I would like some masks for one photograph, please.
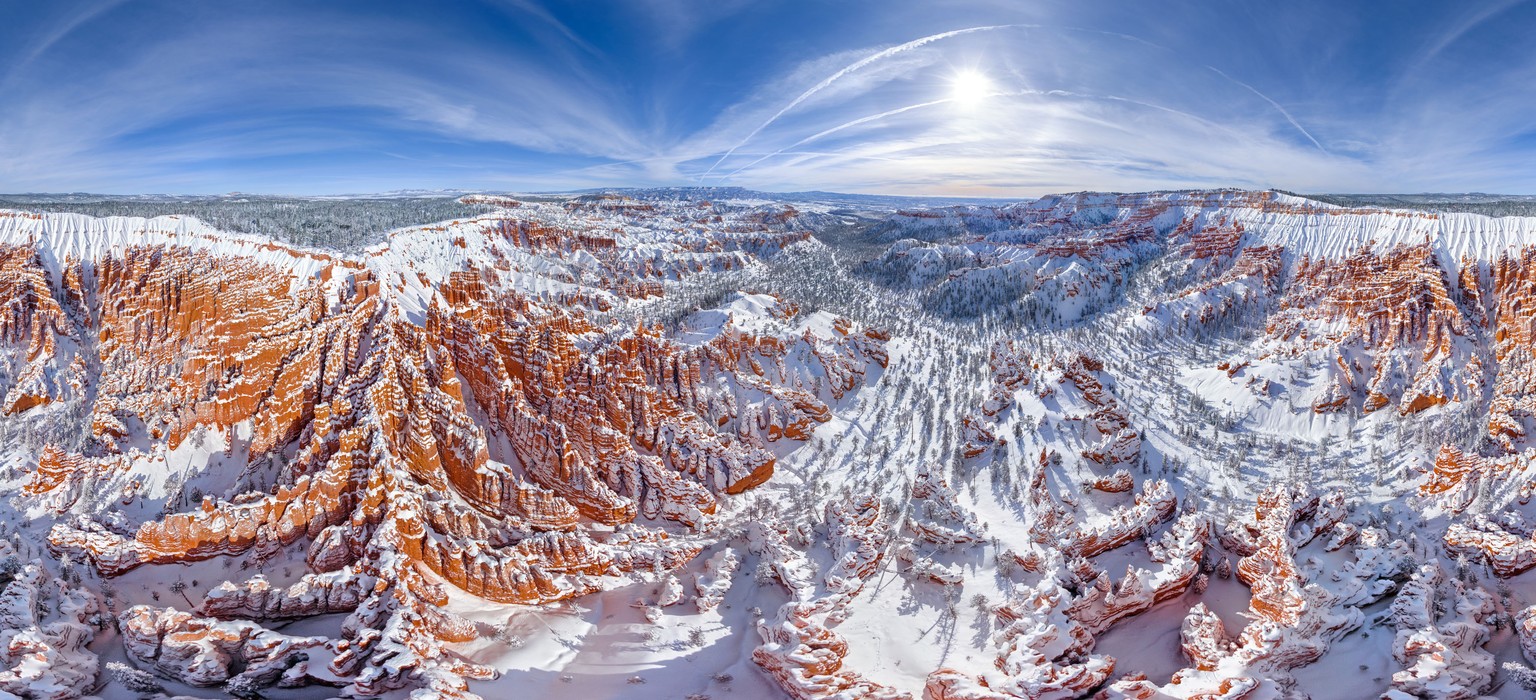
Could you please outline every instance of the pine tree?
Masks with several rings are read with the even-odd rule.
[[[1504,662],[1502,668],[1509,675],[1511,680],[1527,692],[1536,692],[1536,670],[1515,661]]]
[[[125,663],[113,661],[106,664],[106,669],[116,683],[128,690],[137,693],[147,694],[164,692],[164,688],[154,676],[148,673],[134,668]]]
[[[224,688],[232,697],[244,700],[258,700],[262,698],[261,692],[262,686],[254,678],[244,675],[238,675],[229,679]]]

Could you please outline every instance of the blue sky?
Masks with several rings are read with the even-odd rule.
[[[1536,26],[1536,2],[1313,1],[1267,2],[859,0],[785,2],[729,0],[406,2],[48,2],[0,0],[0,191],[344,193],[411,188],[538,190],[665,184],[738,185],[763,189],[1022,196],[1085,189],[1128,191],[1172,187],[1277,187],[1311,192],[1536,191],[1536,54],[1527,43]]]

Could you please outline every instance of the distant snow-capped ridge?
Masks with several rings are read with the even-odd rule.
[[[379,292],[416,316],[434,299],[433,286],[455,273],[473,269],[495,277],[500,285],[546,299],[568,299],[575,295],[613,302],[615,293],[605,287],[627,277],[659,276],[668,280],[701,269],[738,269],[786,245],[809,238],[811,225],[824,214],[772,203],[695,204],[616,210],[603,206],[585,206],[579,201],[524,201],[497,195],[476,200],[497,207],[484,214],[390,231],[384,242],[356,253],[309,249],[279,242],[267,236],[224,232],[194,217],[175,215],[147,218],[122,216],[94,217],[71,213],[43,213],[0,209],[0,244],[34,249],[44,267],[57,276],[74,263],[120,258],[133,249],[173,248],[220,258],[244,258],[271,271],[286,271],[295,279],[338,283],[361,272],[383,285]],[[576,279],[603,279],[597,284],[576,283]]]
[[[861,202],[868,206],[891,206],[890,225],[896,232],[914,233],[937,227],[949,230],[962,220],[982,234],[1014,227],[1090,228],[1140,216],[1164,234],[1191,216],[1199,223],[1222,220],[1242,225],[1258,244],[1284,246],[1289,254],[1317,258],[1343,258],[1365,247],[1383,249],[1401,245],[1429,244],[1450,268],[1463,259],[1487,260],[1526,244],[1536,232],[1536,217],[1489,217],[1480,214],[1334,205],[1275,191],[1199,190],[1128,193],[1076,192],[1011,203],[955,202],[940,198],[914,198],[826,193],[766,193],[738,187],[677,187],[593,190],[574,201],[604,193],[652,203],[721,201],[741,205],[829,204]],[[93,217],[63,213],[34,214],[0,209],[0,241],[14,244],[34,241],[64,257],[89,258],[130,245],[181,245],[220,253],[252,256],[275,262],[286,256],[271,246],[289,247],[264,236],[223,232],[191,217]],[[497,206],[513,201],[526,205],[517,215],[524,218],[561,218],[569,215],[559,202],[523,201],[515,194],[479,195],[466,191],[445,190],[433,192]],[[445,223],[395,230],[389,237],[443,228]],[[389,195],[418,196],[428,191],[410,190]]]
[[[902,212],[893,217],[891,239],[903,230],[920,231],[936,227],[952,233],[963,229],[981,233],[1010,229],[1088,230],[1124,222],[1133,217],[1144,219],[1158,234],[1166,234],[1187,220],[1197,227],[1224,222],[1242,226],[1253,244],[1282,246],[1290,257],[1341,259],[1364,249],[1384,250],[1403,245],[1429,245],[1447,269],[1456,270],[1463,259],[1491,260],[1506,252],[1529,244],[1536,235],[1536,217],[1491,217],[1475,213],[1426,211],[1365,206],[1351,207],[1329,204],[1275,191],[1203,190],[1123,194],[1087,192],[1045,196],[1037,200],[1001,206],[958,207]]]

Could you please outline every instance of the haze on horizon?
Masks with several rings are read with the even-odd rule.
[[[533,0],[314,3],[0,2],[0,191],[340,193],[422,188],[549,190],[638,185],[724,185],[766,189],[981,196],[1032,196],[1048,192],[1227,186],[1337,192],[1536,192],[1536,129],[1530,126],[1536,58],[1524,42],[1536,24],[1536,2],[1269,3],[1117,2],[781,2],[660,0],[544,3]]]

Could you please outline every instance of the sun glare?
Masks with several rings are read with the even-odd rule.
[[[993,92],[993,86],[991,80],[981,73],[973,70],[967,70],[956,73],[951,79],[951,98],[956,103],[964,107],[970,107],[976,105]]]

